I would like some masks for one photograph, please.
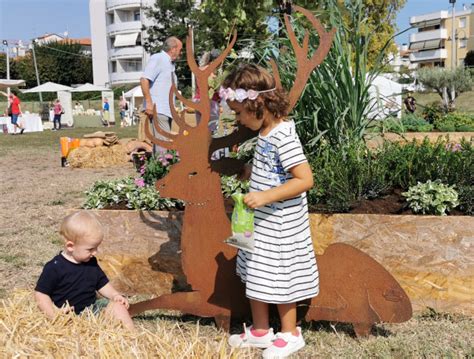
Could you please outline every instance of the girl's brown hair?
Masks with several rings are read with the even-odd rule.
[[[226,78],[223,83],[223,87],[235,89],[240,88],[246,90],[262,91],[271,89],[276,87],[276,82],[269,72],[263,68],[259,66],[251,64],[243,64],[234,69]],[[288,115],[289,100],[286,92],[282,89],[275,90],[259,94],[256,100],[244,100],[243,104],[245,109],[256,114],[257,119],[263,119],[264,107],[277,118],[281,118]]]

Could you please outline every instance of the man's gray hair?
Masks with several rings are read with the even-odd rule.
[[[163,47],[163,51],[166,52],[167,52],[176,47],[177,47],[180,42],[180,40],[176,37],[173,36],[168,38],[164,41]]]

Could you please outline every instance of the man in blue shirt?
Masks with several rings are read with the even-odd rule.
[[[164,41],[163,49],[160,53],[152,55],[146,66],[143,74],[140,80],[142,90],[144,98],[144,114],[147,116],[141,116],[141,121],[151,120],[153,113],[153,108],[156,104],[159,126],[166,131],[171,131],[172,118],[169,101],[169,94],[173,80],[177,85],[177,79],[175,73],[175,66],[173,62],[180,56],[183,44],[177,37],[170,37]],[[154,136],[163,140],[163,137],[156,133],[154,127],[151,126]],[[155,145],[153,149],[154,154],[158,149]]]

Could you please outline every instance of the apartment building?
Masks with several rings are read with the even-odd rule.
[[[146,36],[146,32],[142,30],[147,21],[144,12],[144,7],[150,7],[154,4],[154,0],[90,0],[89,4],[93,66],[93,77],[95,85],[106,86],[114,86],[139,83],[143,68],[149,57],[143,48],[142,43]]]
[[[454,13],[454,35],[452,29],[452,13],[449,11],[440,11],[422,15],[414,16],[410,18],[410,24],[419,30],[410,36],[409,50],[413,52],[410,55],[410,61],[417,64],[421,67],[429,66],[448,67],[462,65],[468,51],[474,50],[474,4],[469,7],[464,6],[463,10],[456,10]],[[455,41],[455,52],[452,51],[452,42]]]

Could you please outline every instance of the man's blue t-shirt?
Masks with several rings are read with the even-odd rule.
[[[50,296],[56,306],[60,307],[67,302],[74,307],[75,314],[78,314],[87,307],[95,303],[96,299],[96,292],[106,285],[109,281],[105,274],[99,266],[94,256],[90,261],[77,264],[69,261],[63,255],[59,254],[46,264],[38,280],[35,290]]]
[[[108,102],[107,102],[103,104],[103,110],[105,111],[109,111],[110,106]]]
[[[146,66],[142,76],[150,81],[150,94],[153,102],[156,106],[157,113],[170,117],[172,117],[170,108],[169,95],[173,80],[177,87],[177,78],[175,72],[175,66],[170,57],[166,52],[162,51],[159,53],[151,56]],[[146,107],[146,101],[144,101],[143,106]]]

